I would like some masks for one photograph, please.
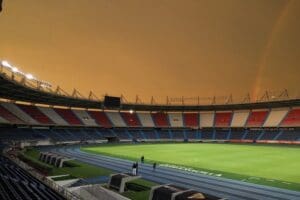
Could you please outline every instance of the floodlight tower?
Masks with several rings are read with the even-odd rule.
[[[53,86],[48,82],[40,80],[35,77],[30,73],[25,73],[21,71],[16,67],[12,65],[7,61],[6,60],[2,60],[0,63],[1,68],[1,72],[5,69],[11,72],[11,79],[14,80],[15,80],[15,75],[17,75],[21,77],[22,78],[21,82],[24,84],[28,81],[34,84],[36,84],[38,89],[43,88],[50,88]]]

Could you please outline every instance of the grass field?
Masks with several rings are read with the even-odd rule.
[[[39,151],[36,149],[28,149],[25,151],[25,155],[29,157],[35,161],[37,163],[41,163],[39,164],[45,165],[52,169],[49,173],[48,175],[50,176],[54,176],[67,174],[71,175],[70,176],[66,178],[88,178],[98,176],[103,176],[108,175],[112,173],[112,171],[107,169],[98,167],[80,162],[75,160],[73,161],[67,161],[72,165],[74,166],[70,167],[57,168],[51,165],[46,164],[38,160],[39,156]]]
[[[82,150],[90,153],[103,154],[137,161],[143,154],[145,157],[145,161],[149,163],[156,161],[160,164],[170,164],[178,166],[183,166],[198,170],[219,174],[223,177],[261,184],[290,189],[300,191],[300,146],[275,145],[245,144],[232,144],[192,143],[179,143],[177,144],[158,144],[104,145],[93,147],[84,147]]]

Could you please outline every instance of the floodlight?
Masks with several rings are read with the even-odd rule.
[[[40,86],[44,88],[50,88],[51,86],[51,84],[46,82],[42,82]]]
[[[14,73],[19,72],[19,71],[17,67],[13,67],[12,70]]]
[[[132,109],[128,111],[130,112],[128,113],[133,114],[134,111]]]
[[[11,68],[11,66],[8,62],[4,60],[4,61],[1,62],[2,66]]]
[[[0,66],[6,68],[11,72],[12,72],[12,78],[14,78],[14,75],[18,75],[30,81],[32,81],[38,83],[38,85],[45,88],[49,88],[52,87],[50,83],[39,80],[31,74],[29,73],[25,73],[21,71],[16,67],[10,64],[8,61],[4,60],[0,60]]]
[[[32,80],[34,78],[32,74],[26,74],[26,78],[29,80]]]

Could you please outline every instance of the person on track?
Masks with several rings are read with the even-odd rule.
[[[136,167],[136,175],[138,175],[138,171],[140,170],[138,170],[139,166],[137,161],[135,165]]]
[[[144,156],[142,154],[141,159],[141,163],[144,163]]]
[[[132,168],[132,175],[135,176],[137,175],[137,168],[136,163],[133,163]]]
[[[157,170],[156,169],[157,163],[155,161],[153,164],[153,171]]]

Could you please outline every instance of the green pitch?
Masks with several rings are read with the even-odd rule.
[[[183,166],[197,170],[201,173],[209,173],[213,175],[240,180],[250,182],[296,190],[300,190],[300,147],[296,146],[262,145],[221,144],[201,143],[175,143],[171,144],[161,144],[117,145],[104,145],[93,147],[86,147],[81,149],[87,152],[107,155],[124,158],[137,161],[143,154],[147,163],[156,162],[160,164],[170,164],[174,167],[178,167]]]

